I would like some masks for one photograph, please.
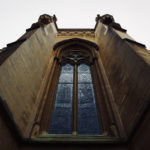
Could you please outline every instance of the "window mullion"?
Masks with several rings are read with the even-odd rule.
[[[78,106],[78,91],[77,93],[78,89],[78,82],[77,84],[78,80],[77,65],[76,63],[74,66],[74,81],[73,96],[73,130],[72,134],[75,135],[77,134],[77,120]]]

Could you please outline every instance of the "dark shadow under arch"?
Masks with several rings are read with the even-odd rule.
[[[93,47],[97,50],[99,50],[99,48],[97,44],[93,42],[86,40],[78,38],[71,38],[73,39],[69,39],[61,41],[55,44],[53,48],[55,50],[59,47],[65,44],[73,43],[71,44],[79,43],[77,44],[82,43],[83,43]]]

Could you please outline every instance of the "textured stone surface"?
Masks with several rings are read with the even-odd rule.
[[[48,65],[50,56],[56,36],[55,30],[54,30],[52,25],[49,25],[45,27],[45,29],[41,28],[34,33],[36,34],[33,35],[20,46],[0,67],[0,75],[1,73],[0,82],[0,96],[5,100],[9,107],[13,115],[13,117],[15,121],[23,135],[28,137],[31,130],[36,113],[39,103],[41,99],[40,89],[42,85],[43,80],[44,80]],[[48,34],[46,36],[45,30],[47,30]]]
[[[150,95],[150,65],[149,67],[150,59],[150,53],[146,50],[137,45],[126,42],[119,37],[111,28],[107,28],[101,24],[99,24],[99,26],[97,30],[97,42],[101,48],[100,55],[110,84],[116,104],[117,104],[118,110],[126,132],[129,135],[132,131],[140,118],[144,110],[146,105],[148,104]]]
[[[150,107],[147,107],[147,110],[143,117],[139,123],[136,129],[136,131],[132,138],[132,149],[135,150],[148,150],[150,148],[150,144],[149,140],[150,136]]]

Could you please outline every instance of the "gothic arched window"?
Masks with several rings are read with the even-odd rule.
[[[39,112],[37,115],[36,123],[32,131],[32,136],[43,135],[80,135],[89,135],[112,136],[116,137],[120,136],[123,132],[120,125],[119,118],[117,118],[117,112],[115,112],[115,108],[111,99],[111,95],[105,74],[105,70],[103,69],[103,65],[100,58],[100,54],[95,45],[86,41],[78,39],[74,39],[72,40],[64,41],[56,44],[52,53],[51,66],[45,91],[42,102],[40,106]]]

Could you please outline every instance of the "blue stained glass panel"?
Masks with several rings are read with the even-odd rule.
[[[90,67],[89,66],[85,64],[82,64],[78,66],[78,83],[92,83],[92,80],[90,71]]]
[[[49,133],[52,134],[71,134],[72,132],[72,107],[73,83],[73,66],[69,64],[65,64],[67,65],[62,66],[61,74],[60,75],[59,82],[57,90],[55,103],[54,110],[52,116],[50,129]]]
[[[90,69],[90,67],[88,65],[84,64],[80,64],[78,67],[78,73],[80,73],[91,74]]]
[[[56,98],[56,102],[55,105],[57,105],[61,103],[61,104],[65,104],[63,105],[70,103],[68,104],[72,103],[72,99],[73,89],[73,84],[58,84],[57,94]]]
[[[82,73],[78,74],[78,83],[91,83],[91,76],[92,75],[83,73],[81,74]]]
[[[101,131],[100,130],[99,122],[98,117],[95,101],[95,98],[93,86],[91,77],[90,68],[89,66],[85,64],[80,64],[78,68],[78,134],[86,134],[99,135]],[[82,78],[83,74],[86,77]]]
[[[59,83],[72,83],[73,85],[73,66],[69,64],[65,64],[67,65],[62,66],[61,75],[60,73]]]

